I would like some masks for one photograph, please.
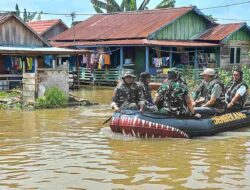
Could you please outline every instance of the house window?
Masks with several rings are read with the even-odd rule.
[[[234,47],[230,48],[230,63],[232,64],[236,64],[241,62],[241,48],[237,47]]]

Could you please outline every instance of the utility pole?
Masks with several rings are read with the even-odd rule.
[[[79,70],[79,64],[78,55],[76,55],[75,58],[75,64],[77,68],[77,88],[81,87],[80,86],[80,83],[79,76],[80,78],[79,73],[80,75]],[[75,34],[74,25],[75,27],[74,21],[76,16],[75,12],[73,12],[70,14],[71,18],[72,21],[71,26],[73,30],[73,39],[74,37],[73,41],[75,46],[76,46],[75,41]]]

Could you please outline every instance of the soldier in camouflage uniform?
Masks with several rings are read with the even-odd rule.
[[[173,68],[170,70],[176,72],[177,78],[176,80],[183,84],[187,86],[187,84],[185,80],[182,76],[180,72],[177,68]],[[166,79],[162,82],[164,83],[167,83],[168,79]]]
[[[144,72],[140,74],[140,79],[139,77],[141,87],[144,95],[145,103],[145,110],[151,112],[155,112],[159,110],[157,108],[153,101],[151,93],[151,89],[149,85],[149,84],[151,81],[151,77],[150,73],[146,72]]]
[[[122,78],[122,82],[115,88],[112,99],[111,107],[116,111],[120,111],[123,109],[138,109],[138,107],[140,111],[143,111],[144,105],[145,104],[144,97],[142,90],[139,84],[138,84],[134,81],[136,77],[129,71],[125,73]]]
[[[157,104],[162,101],[162,105],[158,107],[160,108],[160,112],[165,113],[169,115],[180,116],[185,116],[192,115],[200,119],[201,115],[195,112],[193,108],[191,98],[190,98],[188,89],[186,85],[179,81],[178,77],[178,73],[174,70],[170,70],[169,72],[168,70],[168,78],[167,82],[163,83],[161,87],[158,90],[156,95],[155,102]]]

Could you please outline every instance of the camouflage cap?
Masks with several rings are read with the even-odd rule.
[[[136,78],[135,74],[134,76],[131,71],[127,71],[127,73],[126,71],[122,77],[122,79],[123,79],[129,76],[135,78]]]
[[[173,69],[168,70],[167,75],[168,75],[168,79],[170,80],[177,79],[177,77],[179,73],[177,69],[171,68]]]
[[[142,72],[140,75],[140,79],[144,79],[149,78],[151,77],[150,73],[146,72]]]

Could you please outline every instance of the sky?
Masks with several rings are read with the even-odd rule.
[[[87,13],[87,14],[91,13],[95,13],[90,0],[0,0],[0,11],[15,11],[15,5],[18,4],[21,12],[25,7],[27,11],[36,11],[41,12],[39,11],[54,13],[64,13],[69,14],[73,12],[82,14]],[[248,4],[237,5],[230,7],[221,8],[205,10],[202,10],[202,12],[208,15],[212,15],[215,18],[221,18],[216,21],[222,23],[243,22],[247,22],[250,27],[250,0]],[[248,0],[186,0],[176,0],[176,7],[195,5],[198,9],[204,8],[224,5],[243,2],[245,2]],[[65,23],[69,26],[71,25],[71,17],[63,15],[42,15],[42,20],[55,19],[59,18]],[[156,5],[160,3],[161,0],[153,0],[148,4],[149,9],[153,9]],[[86,19],[90,16],[76,16],[75,21],[81,21]],[[240,21],[222,20],[225,19],[231,19],[244,20]],[[142,0],[137,0],[138,7]],[[117,0],[117,2],[121,2],[121,0]],[[243,21],[247,19],[249,21]]]

